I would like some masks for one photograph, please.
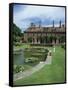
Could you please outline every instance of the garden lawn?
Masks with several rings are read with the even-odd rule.
[[[59,46],[56,46],[56,50],[54,54],[53,49],[53,47],[48,48],[52,50],[52,64],[48,65],[46,65],[40,70],[36,72],[30,76],[23,79],[17,80],[14,82],[14,85],[24,85],[37,84],[42,84],[55,83],[64,83],[65,81],[65,53],[64,49]]]
[[[20,49],[29,48],[30,46],[30,44],[27,44],[23,43],[19,46],[14,46],[13,49],[16,50]]]

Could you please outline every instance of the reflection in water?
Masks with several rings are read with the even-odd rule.
[[[16,50],[18,51],[14,51],[13,57],[14,65],[22,65],[24,62],[24,54],[23,50]]]

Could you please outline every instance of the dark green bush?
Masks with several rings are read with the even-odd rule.
[[[66,48],[65,44],[62,44],[61,47],[65,49],[66,49]]]
[[[19,71],[24,71],[24,67],[21,65],[16,65],[14,68],[14,72],[17,73],[21,72]]]

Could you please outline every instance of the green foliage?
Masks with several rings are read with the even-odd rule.
[[[38,58],[34,57],[29,57],[31,58],[26,58],[25,62],[28,63],[33,63],[38,61]]]
[[[22,33],[21,35],[21,29],[14,24],[13,25],[12,33],[13,35],[13,44],[15,45],[16,42],[20,42],[21,38]]]
[[[24,67],[21,65],[15,65],[14,68],[14,73],[19,73],[21,70],[23,72],[24,71]]]
[[[65,36],[60,36],[60,38],[59,38],[61,43],[64,43],[65,41]]]
[[[65,49],[66,49],[66,48],[65,44],[62,44],[61,47]]]
[[[32,63],[36,62],[45,61],[48,53],[48,50],[43,48],[28,48],[24,50],[24,55],[26,64],[27,63]]]
[[[28,42],[32,43],[30,42],[32,42],[32,38],[30,36],[28,39]]]
[[[17,46],[21,46],[23,44],[19,42],[15,42],[14,45]]]
[[[19,27],[17,27],[14,23],[13,26],[13,34],[18,35],[16,36],[21,36],[21,31]]]
[[[54,40],[56,40],[56,36],[44,36],[42,37],[38,37],[39,40],[40,38],[41,43],[52,43],[52,40],[56,41]]]
[[[56,52],[54,52],[56,53],[52,52],[52,63],[50,65],[46,65],[40,70],[33,74],[28,77],[20,79],[14,82],[14,85],[27,85],[31,84],[29,85],[36,84],[34,85],[39,84],[47,84],[60,83],[64,83],[65,81],[65,54],[64,49],[60,48],[62,47],[57,46],[56,48]],[[54,49],[52,47],[48,47],[52,50]]]

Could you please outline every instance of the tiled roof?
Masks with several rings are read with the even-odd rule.
[[[53,27],[55,28],[51,27],[42,27],[38,28],[40,27],[36,27],[32,28],[30,27],[24,32],[65,32],[65,27],[60,27],[62,28],[58,27]]]

